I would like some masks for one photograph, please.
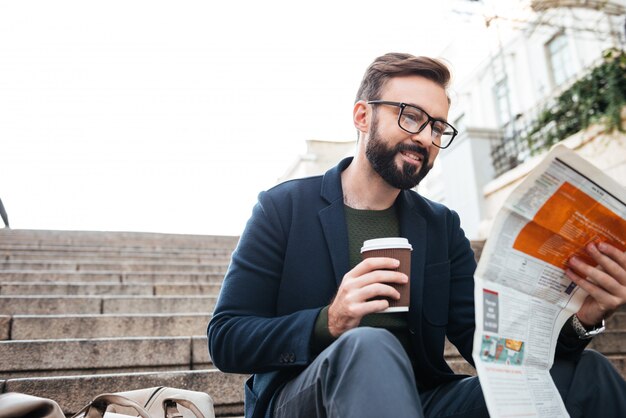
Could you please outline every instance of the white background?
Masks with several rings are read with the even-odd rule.
[[[449,12],[459,1],[221,1],[0,1],[0,194],[13,228],[38,229],[119,230],[182,233],[240,235],[259,191],[274,186],[276,180],[305,149],[306,139],[354,139],[356,134],[351,122],[352,103],[364,70],[375,57],[392,50],[437,57],[453,34],[463,29],[457,14]]]

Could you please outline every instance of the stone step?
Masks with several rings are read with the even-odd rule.
[[[105,271],[110,272],[196,272],[200,273],[215,272],[217,267],[221,272],[229,265],[227,261],[208,261],[201,264],[197,263],[167,262],[169,263],[157,262],[150,263],[140,262],[128,262],[124,263],[116,262],[87,262],[83,263],[79,262],[57,261],[34,260],[32,261],[0,261],[0,271],[43,271],[66,272],[78,272],[82,271],[93,272]]]
[[[621,310],[612,315],[610,318],[605,321],[607,330],[611,330],[615,331],[620,330],[626,330],[626,312],[622,309]],[[626,351],[626,341],[624,345]],[[623,308],[626,308],[626,304],[625,306]]]
[[[185,245],[181,246],[143,245],[128,246],[124,245],[100,245],[96,243],[90,244],[74,244],[52,243],[47,244],[19,243],[9,243],[1,241],[2,237],[0,235],[0,252],[26,254],[26,253],[39,254],[51,253],[57,255],[68,255],[72,254],[83,255],[93,254],[95,256],[111,255],[142,256],[188,256],[203,257],[207,255],[223,255],[231,253],[236,246],[228,244],[224,245],[219,244],[207,246],[191,246]]]
[[[98,314],[102,313],[102,297],[74,296],[0,296],[0,314],[5,315],[43,315],[74,314]]]
[[[618,354],[614,355],[608,355],[607,357],[620,373],[622,377],[626,380],[626,355],[622,354]]]
[[[626,330],[614,331],[608,330],[593,338],[588,347],[589,348],[596,350],[606,355],[615,355],[626,354]]]
[[[213,367],[209,355],[206,337],[129,337],[124,338],[32,340],[22,341],[0,341],[0,374],[4,379],[15,378],[89,374],[99,374],[146,371],[207,369]]]
[[[28,272],[22,271],[12,271],[4,270],[0,272],[0,281],[5,282],[49,282],[100,282],[116,282],[121,283],[122,279],[122,273],[116,272],[60,272],[38,271],[32,271]]]
[[[0,230],[0,251],[30,251],[34,252],[41,251],[91,252],[100,253],[100,252],[123,253],[153,253],[158,254],[162,253],[171,254],[200,254],[223,253],[226,251],[232,251],[236,244],[228,242],[212,242],[203,244],[189,243],[184,242],[176,243],[143,242],[139,241],[134,242],[92,241],[94,242],[62,241],[39,242],[30,240],[7,240]]]
[[[85,256],[89,255],[93,257],[122,255],[131,258],[134,256],[147,256],[176,257],[180,256],[195,257],[201,257],[230,254],[234,250],[235,246],[189,247],[140,246],[118,246],[75,244],[77,245],[59,244],[38,245],[28,244],[12,244],[0,241],[0,252],[11,254],[26,254],[26,253],[64,256]]]
[[[23,283],[34,282],[72,282],[76,283],[113,282],[122,283],[122,274],[114,272],[64,272],[64,273],[41,271],[0,271],[0,282],[4,283],[9,282],[19,282]]]
[[[195,248],[199,248],[219,246],[233,246],[238,242],[238,237],[234,236],[206,235],[175,234],[117,231],[70,231],[48,230],[2,229],[0,233],[2,243],[55,244],[82,244],[113,245],[117,246],[126,245],[152,245],[160,247],[167,246],[185,246]]]
[[[29,252],[35,254],[46,252],[50,252],[57,255],[91,254],[98,256],[103,254],[122,255],[132,258],[133,255],[153,255],[168,256],[191,255],[204,257],[208,255],[227,255],[231,253],[234,247],[226,246],[215,246],[206,248],[196,247],[174,247],[152,246],[109,246],[105,245],[71,244],[44,244],[40,245],[36,244],[12,244],[4,242],[0,242],[0,251],[6,253]]]
[[[173,283],[169,284],[165,283],[158,283],[154,284],[154,294],[157,295],[203,295],[218,296],[221,288],[221,280],[217,283],[194,283],[190,284],[182,283]]]
[[[118,314],[127,313],[131,314],[154,313],[176,313],[180,314],[185,313],[212,313],[214,309],[216,301],[216,296],[196,296],[188,295],[183,297],[177,296],[128,297],[106,297],[102,298],[102,314]]]
[[[216,296],[196,296],[188,295],[186,296],[0,296],[0,315],[38,315],[81,314],[119,314],[128,313],[133,314],[162,313],[205,313],[214,311]]]
[[[161,386],[167,386],[209,393],[214,400],[216,416],[230,416],[243,414],[243,383],[247,376],[234,374],[226,374],[214,369],[204,370],[170,372],[115,374],[9,379],[4,382],[4,392],[18,392],[53,399],[57,401],[66,415],[73,415],[98,394]]]
[[[131,337],[188,336],[199,336],[206,335],[206,328],[211,317],[211,313],[197,314],[131,314],[121,315],[117,314],[83,315],[13,315],[8,322],[9,330],[8,334],[11,340],[72,339],[119,337]],[[0,327],[0,336],[8,332]],[[7,321],[0,320],[0,326]]]
[[[152,284],[131,284],[116,282],[96,282],[92,283],[74,282],[32,282],[28,283],[18,282],[0,282],[0,295],[69,295],[142,295],[154,295],[156,285]]]
[[[121,263],[128,262],[145,262],[145,263],[158,262],[203,263],[218,260],[227,262],[230,258],[230,251],[212,251],[201,254],[188,254],[184,253],[176,254],[152,253],[143,252],[141,253],[132,253],[106,252],[92,253],[88,252],[80,253],[69,251],[41,251],[37,252],[29,251],[6,251],[0,250],[0,260],[7,261],[44,261],[48,260],[53,261],[80,262],[117,262]]]
[[[170,283],[174,282],[179,283],[183,282],[190,283],[221,283],[225,272],[226,266],[216,266],[215,272],[207,273],[196,273],[192,272],[180,273],[136,272],[123,273],[115,272],[62,272],[40,271],[0,271],[0,282],[84,282],[88,283],[101,282],[154,283]]]
[[[145,283],[164,284],[168,283],[175,284],[185,283],[192,284],[221,284],[224,278],[225,270],[223,272],[207,273],[124,273],[121,280],[125,283]]]
[[[132,283],[106,282],[83,283],[79,282],[34,282],[30,283],[14,282],[0,282],[0,295],[122,295],[131,295],[142,296],[153,295],[162,296],[167,295],[171,296],[180,295],[201,295],[210,296],[218,295],[222,284],[157,283]]]

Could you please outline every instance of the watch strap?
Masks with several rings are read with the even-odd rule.
[[[593,329],[587,329],[580,321],[576,315],[571,316],[571,323],[574,330],[580,339],[589,339],[601,333],[605,330],[605,323],[604,318],[601,323],[594,325]]]

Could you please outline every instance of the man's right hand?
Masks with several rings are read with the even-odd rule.
[[[384,283],[391,283],[404,284],[408,282],[408,277],[403,273],[393,270],[399,267],[399,261],[392,258],[367,258],[357,265],[344,276],[336,295],[328,310],[328,327],[332,336],[337,337],[349,330],[358,326],[361,320],[365,315],[386,310],[390,303],[386,300],[369,300],[375,297],[388,297],[394,299],[400,299],[400,293],[392,287]]]

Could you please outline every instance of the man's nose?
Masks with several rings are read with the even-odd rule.
[[[411,134],[411,140],[414,142],[419,144],[425,148],[429,147],[433,144],[432,133],[432,127],[429,122],[420,132],[415,134]]]

